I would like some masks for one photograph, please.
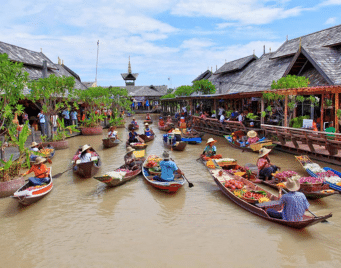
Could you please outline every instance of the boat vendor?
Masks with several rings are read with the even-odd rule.
[[[83,145],[80,151],[81,153],[75,157],[74,158],[74,165],[76,165],[76,161],[79,160],[83,163],[91,162],[93,160],[91,159],[93,155],[92,154],[92,147],[90,145],[84,144],[86,145]]]
[[[259,154],[257,162],[257,166],[259,171],[259,178],[264,180],[266,180],[264,181],[271,180],[272,176],[272,174],[276,172],[278,170],[280,170],[280,168],[276,166],[271,164],[268,155],[271,151],[271,149],[268,149],[263,147],[259,150]]]
[[[157,175],[152,178],[157,181],[166,182],[173,181],[174,179],[174,172],[175,170],[178,174],[183,175],[184,173],[179,169],[175,163],[176,162],[171,161],[170,158],[169,153],[166,151],[165,150],[162,156],[163,156],[163,162],[162,160],[159,164],[161,169],[161,175],[159,176]]]
[[[148,112],[146,115],[146,120],[151,120],[150,114]]]
[[[167,119],[167,123],[172,123],[172,120],[171,115],[168,115]]]
[[[153,135],[153,131],[149,128],[149,124],[147,123],[145,123],[145,127],[144,132],[147,137],[151,137]]]
[[[168,133],[173,133],[174,129],[175,131],[174,124],[170,123],[172,124],[169,124],[170,129],[169,129]]]
[[[256,131],[252,130],[247,132],[247,137],[248,137],[247,141],[249,145],[255,143],[259,141],[258,135]]]
[[[178,142],[176,141],[181,141],[181,132],[179,128],[175,128],[172,132],[173,133],[175,137],[175,141]]]
[[[109,129],[108,133],[108,137],[112,139],[117,139],[117,135],[118,133],[116,130],[115,132],[116,126],[111,126]]]
[[[129,146],[128,146],[126,150],[126,153],[124,157],[125,164],[127,169],[132,170],[134,170],[138,168],[138,166],[136,162],[136,158],[134,154],[132,153],[136,150]]]
[[[300,189],[300,184],[298,180],[294,180],[290,178],[286,182],[282,184],[291,192],[286,193],[281,197],[282,190],[281,186],[279,189],[279,195],[280,201],[279,205],[284,205],[283,210],[281,211],[277,211],[274,209],[269,208],[266,211],[270,217],[281,219],[288,221],[299,221],[303,220],[303,216],[305,212],[309,209],[309,204],[306,197],[303,193],[297,191]]]
[[[39,152],[39,144],[35,142],[32,142],[31,147],[30,145],[30,150],[34,152]],[[31,161],[35,161],[38,156],[34,154],[32,154],[31,153],[30,158]]]
[[[30,185],[34,186],[39,185],[50,182],[49,181],[49,176],[48,178],[49,172],[49,170],[44,163],[47,159],[39,156],[35,159],[35,161],[31,168],[20,176],[24,176],[30,173],[34,172],[35,176],[36,177],[30,177],[29,179]]]
[[[161,117],[159,117],[159,124],[160,126],[164,126],[165,124],[164,119]]]
[[[217,142],[217,141],[212,138],[209,138],[206,144],[207,145],[204,150],[202,154],[202,156],[211,157],[215,155],[216,153],[216,146],[213,145]]]
[[[135,118],[133,118],[131,124],[133,124],[136,128],[138,126],[137,121],[136,122]]]
[[[130,143],[139,142],[144,143],[144,140],[141,138],[139,136],[135,131],[136,128],[134,127],[132,127],[129,133],[128,138],[128,142]]]

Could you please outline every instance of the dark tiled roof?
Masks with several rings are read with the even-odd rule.
[[[334,27],[323,30],[303,36],[301,38],[301,44],[305,49],[327,46],[331,46],[336,45],[341,43],[341,25],[339,25]],[[300,38],[296,38],[287,41],[275,52],[272,58],[284,57],[292,55],[296,53],[299,48]]]
[[[135,97],[136,96],[162,96],[166,94],[167,92],[167,88],[169,88],[165,85],[161,86],[122,86],[119,88],[124,88],[128,90],[128,95],[131,96]]]
[[[209,70],[207,70],[201,74],[196,78],[192,81],[192,83],[196,81],[199,81],[204,79],[206,80],[210,78],[212,74],[213,73]]]
[[[237,71],[242,69],[248,64],[254,60],[258,59],[257,58],[257,56],[253,55],[252,55],[242,58],[229,62],[226,63],[213,74],[220,74],[232,72]]]
[[[129,75],[130,77],[128,78],[134,79],[136,79],[137,78],[139,74],[137,73],[122,73],[121,75],[123,79],[127,79],[128,77]]]

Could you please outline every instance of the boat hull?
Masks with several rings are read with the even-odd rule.
[[[139,169],[126,173],[126,174],[122,180],[115,178],[109,177],[111,176],[107,176],[93,177],[96,179],[101,182],[105,183],[106,185],[110,187],[114,187],[119,186],[133,179],[139,175],[142,171],[142,170],[141,166]]]
[[[110,148],[115,147],[120,143],[118,139],[105,138],[107,139],[102,139],[104,149],[105,148]]]
[[[167,143],[168,142],[163,141],[165,148],[177,151],[183,151],[185,148],[187,144],[186,142],[181,141],[176,145],[174,145],[174,146]]]

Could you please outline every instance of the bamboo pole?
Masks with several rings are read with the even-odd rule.
[[[335,110],[335,123],[334,128],[335,126],[335,132],[338,133],[339,129],[339,125],[338,120],[337,111],[339,108],[339,93],[337,90],[335,93],[335,106],[334,104]]]
[[[284,126],[287,127],[288,127],[288,97],[289,96],[285,95],[285,102],[284,117]]]

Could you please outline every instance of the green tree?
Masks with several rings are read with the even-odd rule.
[[[192,86],[184,85],[179,87],[175,90],[174,94],[177,96],[190,96],[193,92],[193,88]]]
[[[209,80],[203,79],[204,80],[195,81],[193,84],[192,89],[193,87],[193,92],[201,92],[203,94],[212,94],[216,93],[216,89],[215,87]]]

